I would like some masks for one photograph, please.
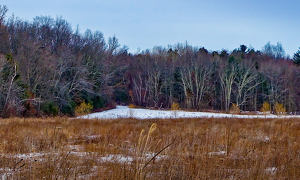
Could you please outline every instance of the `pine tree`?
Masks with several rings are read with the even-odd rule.
[[[295,63],[298,67],[300,64],[300,47],[299,50],[295,53],[294,54],[293,61],[294,59],[294,65]]]

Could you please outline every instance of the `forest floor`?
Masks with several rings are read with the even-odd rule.
[[[300,165],[300,118],[294,118],[183,118],[155,119],[117,118],[113,120],[103,119],[71,119],[66,117],[40,119],[36,118],[20,118],[0,119],[0,179],[240,179],[300,179],[299,169]]]

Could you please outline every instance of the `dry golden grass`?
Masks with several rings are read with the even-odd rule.
[[[61,118],[32,119],[10,118],[12,119],[0,119],[0,178],[17,179],[300,179],[299,169],[300,165],[300,123],[299,119],[206,119],[202,118],[194,119],[160,119],[146,120],[128,119],[106,120],[92,120]]]

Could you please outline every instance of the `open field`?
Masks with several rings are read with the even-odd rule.
[[[274,119],[202,118],[155,119],[143,120],[129,118],[112,120],[55,118],[40,119],[30,118],[24,119],[18,118],[0,119],[0,179],[143,179],[271,179],[300,179],[299,171],[300,167],[300,119],[293,118],[285,119]]]

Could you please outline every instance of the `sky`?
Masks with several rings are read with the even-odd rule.
[[[294,53],[298,51],[300,46],[300,25],[299,14],[300,0],[253,0],[249,1],[243,0],[188,0],[184,1],[180,0],[41,0],[1,0],[0,5],[6,5],[9,10],[7,14],[7,18],[13,15],[23,20],[32,21],[35,16],[50,16],[54,18],[61,16],[71,24],[75,31],[77,24],[82,34],[88,29],[93,31],[100,30],[106,39],[115,35],[119,41],[119,44],[128,46],[129,52],[136,53],[140,50],[151,49],[155,46],[167,47],[174,44],[188,42],[191,46],[204,47],[210,51],[220,51],[224,49],[231,51],[243,44],[256,50],[261,50],[265,44],[269,42],[275,45],[281,41],[286,53],[292,57]]]

